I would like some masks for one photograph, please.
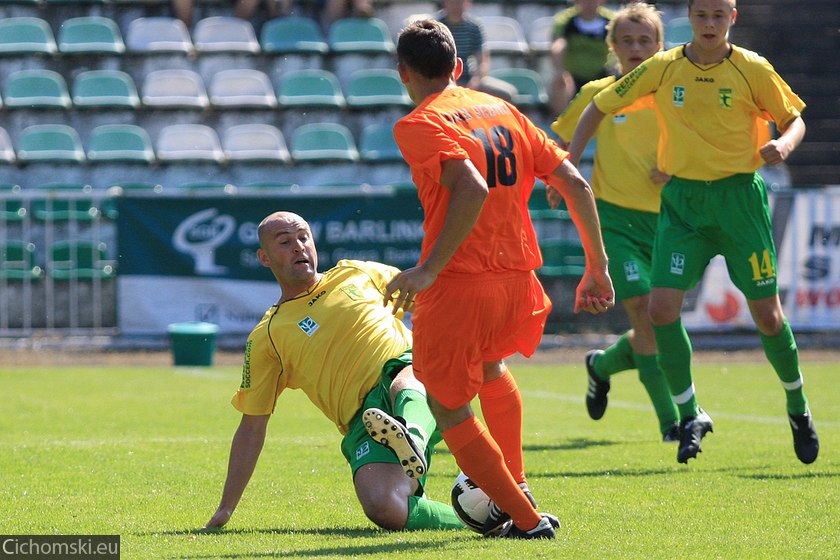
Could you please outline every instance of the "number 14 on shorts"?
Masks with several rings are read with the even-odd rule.
[[[760,260],[757,252],[752,253],[748,260],[751,266],[753,275],[752,280],[757,282],[775,277],[775,269],[768,249],[766,249],[762,252]]]

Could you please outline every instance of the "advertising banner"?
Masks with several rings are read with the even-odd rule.
[[[214,197],[127,196],[119,200],[118,234],[120,247],[118,289],[119,326],[124,334],[162,334],[172,322],[203,321],[218,324],[220,334],[247,333],[280,295],[280,290],[269,270],[263,267],[256,257],[258,224],[267,215],[278,210],[296,212],[309,221],[318,250],[319,270],[325,270],[341,259],[375,260],[403,268],[415,265],[419,261],[423,214],[415,190],[401,189],[361,193],[357,190],[320,189],[317,193],[288,196],[253,196],[245,195]]]

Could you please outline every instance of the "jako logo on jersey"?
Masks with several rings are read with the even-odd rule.
[[[319,325],[313,320],[308,316],[297,323],[299,327],[306,335],[311,337],[318,329]]]
[[[356,451],[355,456],[357,460],[367,455],[370,451],[369,442],[364,442]]]
[[[613,117],[613,122],[616,124],[622,124],[627,122],[627,115],[625,114],[618,114]]]
[[[728,88],[723,89],[719,89],[719,93],[720,107],[726,110],[732,110],[733,107],[732,102],[733,102],[732,89]]]
[[[623,265],[626,281],[638,281],[640,278],[640,274],[638,264],[634,261],[627,261],[623,263]]]
[[[677,252],[671,254],[671,262],[670,273],[678,275],[683,275],[684,271],[685,263],[685,255]]]
[[[683,107],[685,98],[685,87],[681,86],[674,86],[673,91],[673,105],[677,107]]]
[[[323,290],[312,298],[308,303],[308,307],[309,305],[310,307],[320,299],[326,292],[327,291]]]
[[[348,296],[351,300],[356,301],[362,300],[364,297],[360,289],[354,284],[349,284],[340,288],[340,290]]]

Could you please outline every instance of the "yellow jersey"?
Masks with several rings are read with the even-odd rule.
[[[323,274],[320,280],[310,291],[271,307],[247,338],[241,386],[231,401],[236,409],[245,414],[264,415],[274,413],[278,396],[286,389],[300,389],[338,428],[343,435],[347,433],[349,423],[367,395],[379,381],[383,364],[412,346],[411,332],[401,321],[401,313],[394,317],[391,306],[383,306],[385,286],[400,270],[380,263],[343,260]]]
[[[656,162],[659,132],[652,96],[644,96],[627,109],[605,116],[596,133],[597,145],[591,183],[596,198],[623,207],[653,213],[659,213],[661,186],[652,182],[649,175]],[[615,83],[616,77],[611,76],[586,83],[564,111],[550,127],[568,144],[571,140],[578,121],[583,111],[597,93]]]
[[[793,119],[800,116],[805,105],[767,60],[751,51],[732,45],[730,53],[723,61],[710,65],[698,65],[688,59],[682,46],[658,53],[622,78],[614,86],[603,90],[593,98],[599,110],[608,114],[628,106],[641,97],[653,92],[660,133],[658,152],[658,166],[667,174],[687,179],[709,181],[743,173],[753,173],[765,163],[757,150],[771,139],[768,121],[774,121],[783,131]]]

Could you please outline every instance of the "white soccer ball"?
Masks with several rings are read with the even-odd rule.
[[[456,478],[451,493],[451,501],[456,514],[467,527],[476,532],[483,533],[483,526],[490,513],[492,501],[487,494],[462,472]]]

